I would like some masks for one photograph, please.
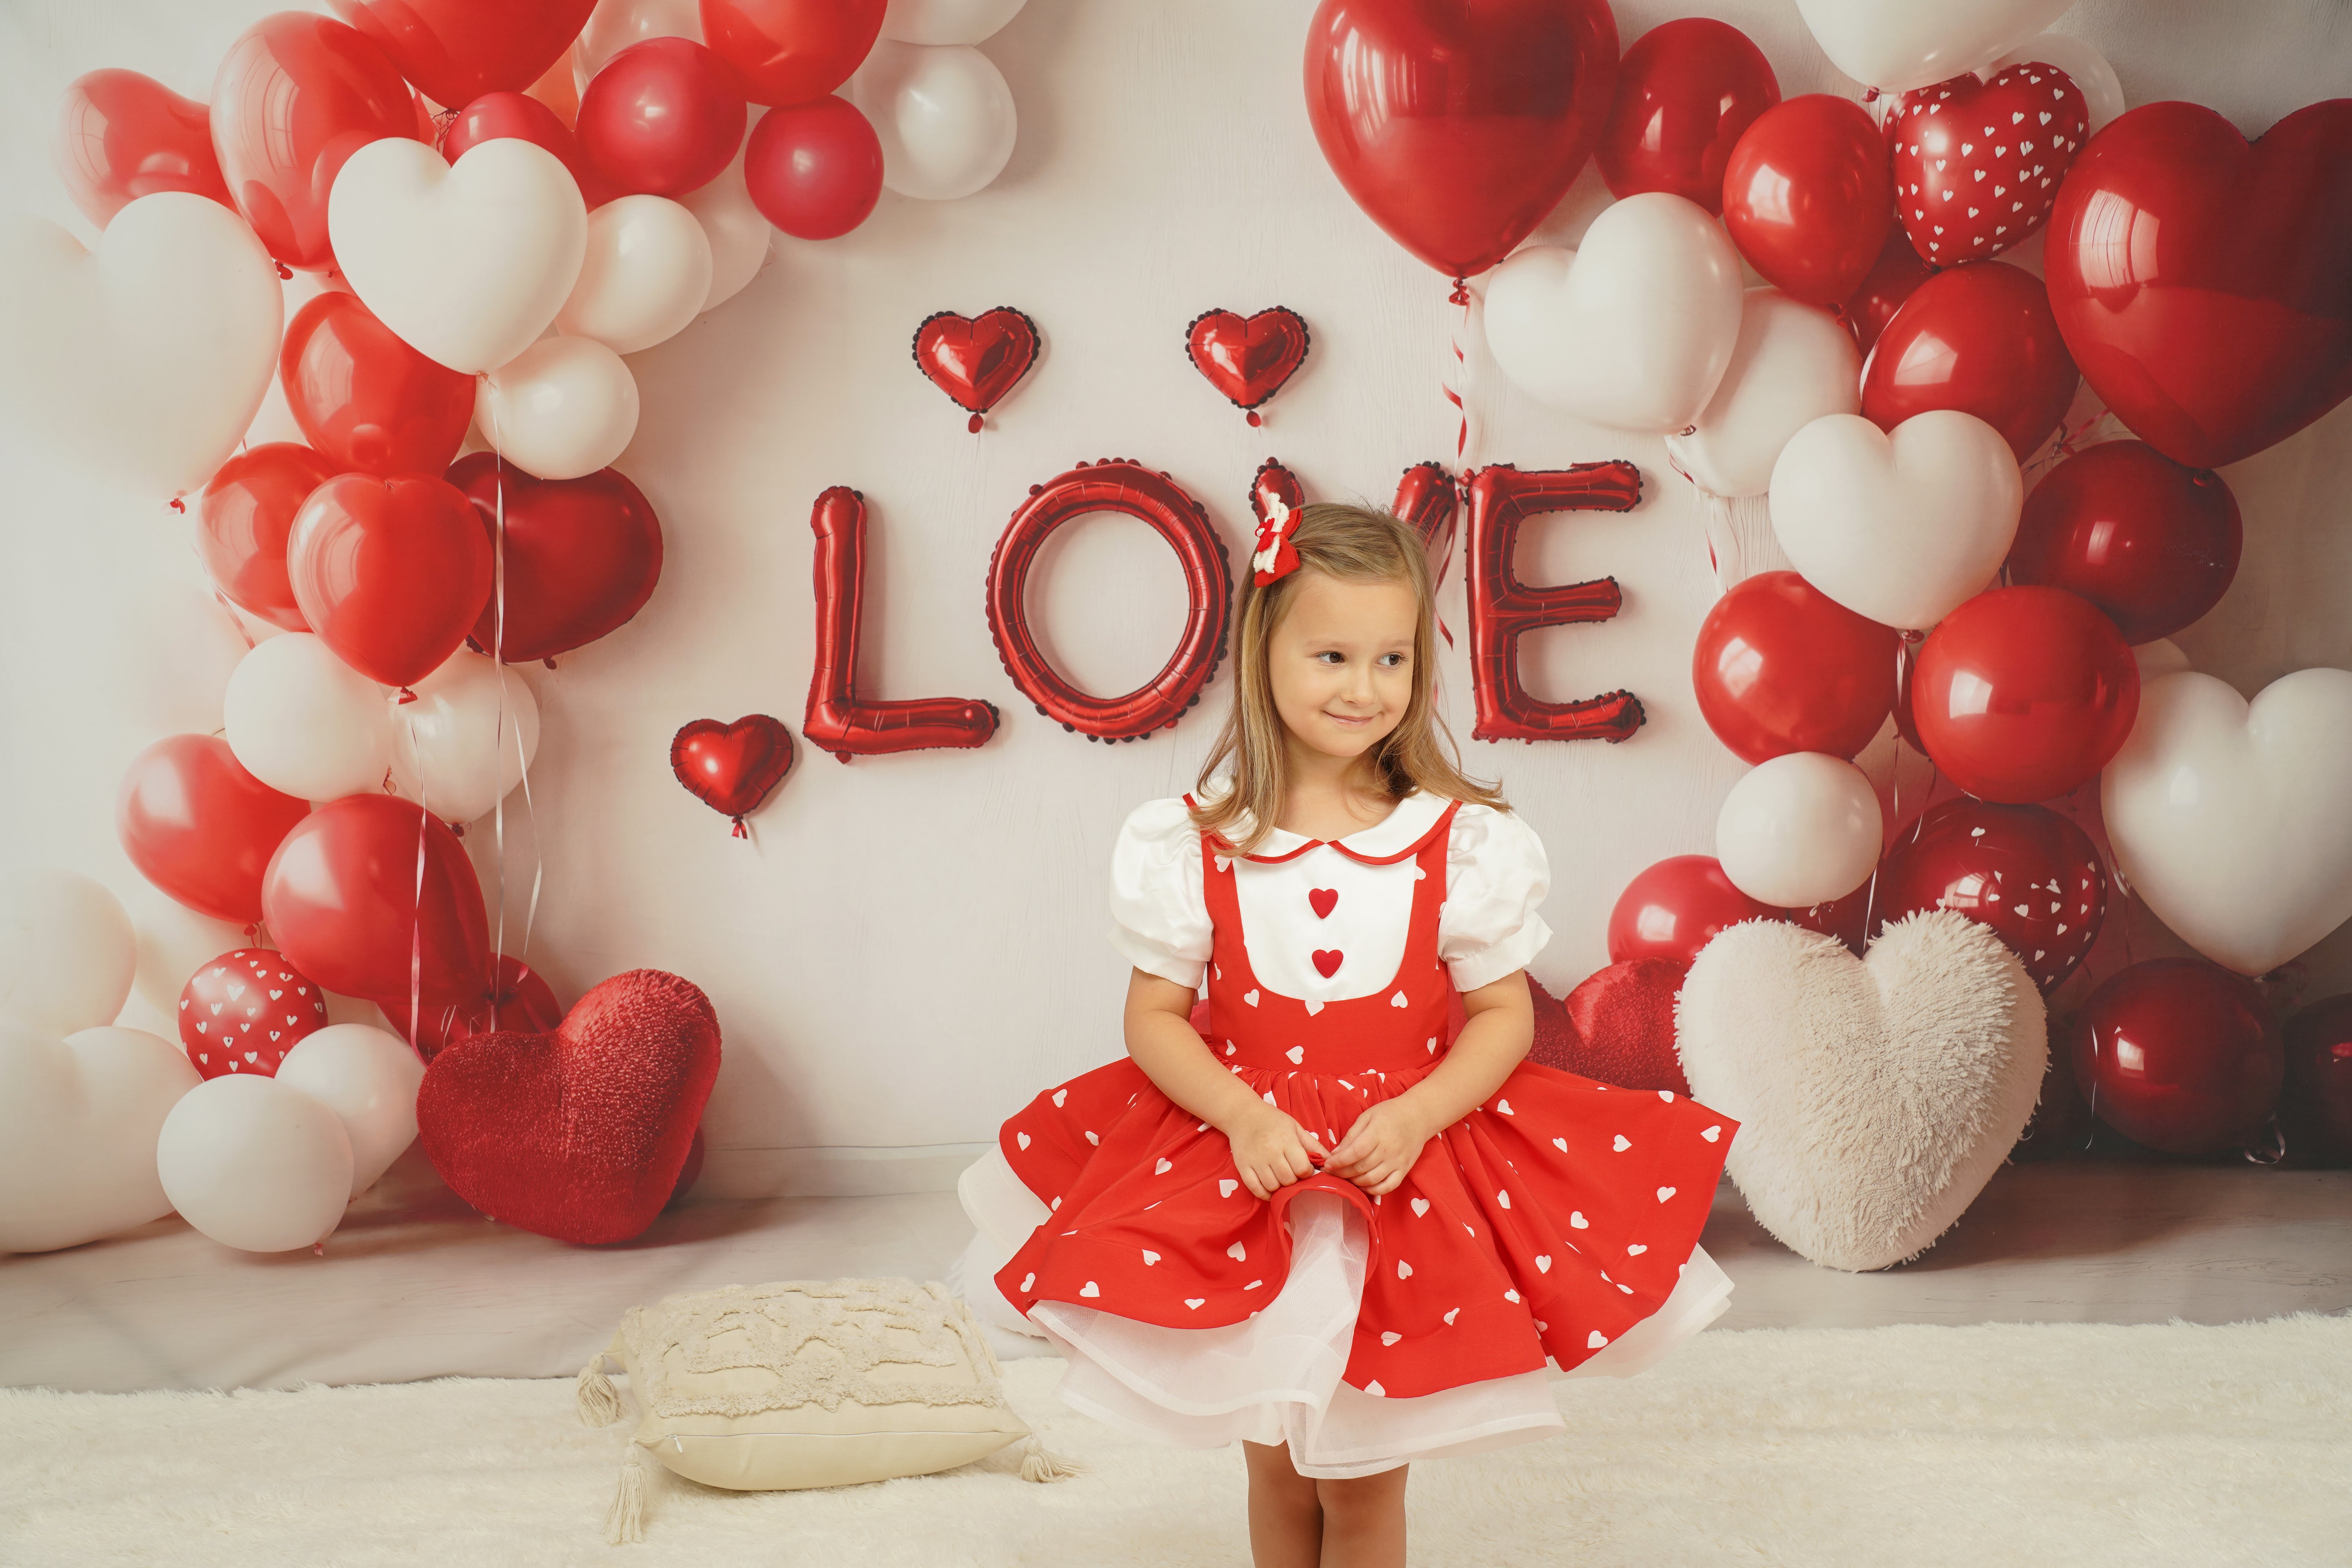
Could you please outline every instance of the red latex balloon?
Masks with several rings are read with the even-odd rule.
[[[913,360],[928,379],[971,415],[967,427],[975,434],[982,428],[983,415],[996,405],[1034,364],[1040,343],[1034,322],[1024,313],[1011,307],[998,307],[971,319],[949,310],[935,312],[919,324],[913,338]]]
[[[241,948],[219,955],[200,967],[184,985],[178,1005],[178,1033],[187,1057],[205,1079],[239,1074],[274,1077],[288,1050],[330,1023],[324,994],[310,978],[291,967],[280,952],[267,948]]]
[[[2165,958],[2132,965],[2107,978],[2084,1003],[2070,1046],[2074,1074],[2097,1118],[2142,1145],[2175,1153],[2208,1153],[2249,1142],[2278,1099],[2285,1072],[2282,1031],[2256,984],[2200,958]]]
[[[1958,786],[1984,800],[2018,804],[2047,800],[2067,794],[2100,772],[2127,738],[2139,703],[2137,664],[2112,622],[2089,602],[2060,589],[2032,585],[1987,590],[1948,614],[1921,645],[1912,679],[1912,713],[1925,751]]]
[[[498,958],[499,986],[462,1002],[427,1004],[420,1009],[423,1022],[420,1029],[410,1015],[409,998],[404,991],[397,996],[376,1001],[390,1024],[428,1063],[446,1046],[483,1034],[502,1031],[547,1031],[560,1023],[565,1013],[546,980],[511,953]]]
[[[2033,452],[2063,419],[2075,390],[2078,374],[2057,329],[2042,283],[2027,271],[2004,262],[1985,261],[1945,270],[1921,283],[1889,320],[1863,369],[1862,413],[1885,431],[1928,409],[1955,409],[1974,415],[2000,432],[2021,462]]]
[[[2259,452],[2301,429],[2352,394],[2352,98],[2310,104],[2282,120],[2252,145],[2214,110],[2183,101],[2147,104],[2119,117],[2091,140],[2058,192],[2044,257],[2050,300],[2069,349],[2094,390],[2135,434],[2179,463],[2213,468]]]
[[[1726,928],[1751,919],[1786,919],[1786,911],[1748,897],[1731,883],[1714,857],[1693,854],[1673,857],[1652,865],[1630,881],[1613,907],[1608,925],[1608,951],[1613,964],[1651,957],[1687,966],[1706,944]]]
[[[874,45],[883,22],[887,0],[699,0],[701,31],[709,47],[734,68],[751,101],[773,106],[798,105],[833,92],[856,70]]]
[[[2232,581],[2240,559],[2242,533],[2240,510],[2228,486],[2215,472],[2183,468],[2140,441],[2114,441],[2088,447],[2051,469],[2027,497],[2008,563],[2011,581],[2064,588],[2094,603],[2115,621],[2126,642],[2136,645],[2169,636],[2212,609]]]
[[[178,95],[149,77],[128,69],[108,68],[85,73],[66,89],[54,148],[56,166],[69,195],[89,221],[103,228],[121,207],[140,196],[168,191],[188,192],[233,206],[213,145],[207,105]]]
[[[572,175],[586,205],[593,209],[612,196],[583,152],[573,132],[551,109],[537,99],[515,90],[488,93],[465,104],[442,134],[439,144],[444,156],[453,166],[465,153],[483,141],[503,138],[526,140],[554,154]]]
[[[1780,101],[1780,86],[1766,57],[1743,32],[1714,18],[1693,16],[1668,21],[1647,32],[1627,50],[1619,66],[1613,105],[1596,150],[1595,158],[1612,195],[1622,197],[1659,190],[1685,197],[1720,216],[1725,174],[1733,147],[1759,116]]]
[[[1920,259],[1899,227],[1887,236],[1878,258],[1853,296],[1843,305],[1842,314],[1864,354],[1867,357],[1886,325],[1916,289],[1937,271]]]
[[[475,404],[475,378],[429,360],[398,337],[353,294],[330,290],[309,300],[289,323],[279,359],[279,383],[290,411],[312,447],[338,471],[356,470],[382,476],[407,473],[437,473],[450,462],[464,441]]]
[[[368,37],[410,81],[439,105],[460,106],[486,93],[527,89],[562,54],[583,29],[595,0],[330,0],[336,13]]]
[[[727,725],[708,719],[690,721],[676,732],[670,751],[671,767],[682,785],[712,809],[733,819],[733,837],[748,837],[743,818],[756,809],[790,770],[794,755],[790,732],[782,722],[767,715],[752,714]]]
[[[653,508],[635,484],[611,468],[568,480],[541,480],[500,461],[494,453],[474,453],[449,468],[446,478],[470,502],[495,550],[501,512],[505,530],[503,626],[496,591],[484,604],[470,631],[479,649],[511,663],[550,658],[600,638],[626,622],[648,601],[659,579],[664,555],[662,530]]]
[[[1818,92],[1788,100],[1759,115],[1735,144],[1725,174],[1722,212],[1731,237],[1743,256],[1769,282],[1792,297],[1822,306],[1840,305],[1853,296],[1879,257],[1892,221],[1893,187],[1882,135],[1865,110],[1849,100]]]
[[[1612,109],[1618,54],[1615,21],[1604,0],[1322,0],[1308,26],[1304,59],[1307,108],[1318,145],[1340,183],[1362,210],[1405,249],[1449,278],[1484,273],[1510,252],[1560,200],[1591,154]]]
[[[2352,1158],[2352,994],[2338,994],[2304,1007],[2284,1026],[2285,1079],[2278,1108],[2280,1131],[2287,1144],[2287,1158],[2293,1163],[2340,1163]]]
[[[309,631],[288,575],[287,543],[295,518],[311,492],[339,473],[338,467],[299,443],[276,442],[247,448],[227,460],[208,481],[198,504],[196,542],[199,555],[216,587],[239,608],[289,631]]]
[[[1894,702],[1899,637],[1893,629],[1864,618],[1820,593],[1792,570],[1748,576],[1716,602],[1697,634],[1692,679],[1703,716],[1724,744],[1752,764],[1791,752],[1819,752],[1850,759],[1879,731]]]
[[[1310,341],[1306,322],[1295,310],[1274,306],[1245,318],[1222,309],[1204,311],[1187,325],[1186,341],[1188,357],[1206,380],[1236,406],[1249,412],[1249,424],[1255,427],[1262,422],[1255,410],[1271,398],[1303,363]]]
[[[828,95],[807,103],[770,110],[752,130],[746,145],[743,173],[748,192],[759,211],[777,229],[803,239],[827,239],[855,229],[873,210],[882,189],[883,163],[879,139],[861,111],[846,100]]]
[[[233,201],[273,257],[289,267],[321,271],[334,265],[326,223],[329,194],[342,163],[362,145],[388,137],[420,138],[416,107],[400,73],[369,39],[343,23],[310,13],[286,11],[266,16],[237,37],[218,68],[211,98],[212,132],[219,167]]]
[[[460,842],[445,825],[413,802],[383,794],[360,794],[328,802],[288,832],[269,860],[261,892],[262,913],[289,962],[331,992],[360,996],[409,995],[414,955],[420,963],[421,998],[425,1005],[466,1004],[487,994],[491,980],[488,924],[477,875]]]
[[[578,145],[611,195],[643,194],[677,197],[698,189],[724,171],[743,142],[748,114],[740,81],[725,62],[699,43],[667,36],[640,42],[616,53],[589,82],[583,94],[575,131]]]
[[[2069,976],[2086,955],[2103,923],[2108,892],[2104,864],[2089,835],[2065,816],[2044,806],[2001,805],[1958,797],[1932,805],[1880,865],[1871,921],[1873,932],[1921,910],[1951,909],[1990,928],[2011,948],[2044,994]]]
[[[404,689],[438,668],[462,643],[491,591],[492,552],[467,498],[441,478],[417,473],[383,478],[344,473],[314,490],[299,512],[289,541],[288,567],[296,599],[311,627],[346,664],[380,684]],[[344,994],[373,994],[334,984],[321,975],[322,983]]]
[[[2045,222],[2055,192],[2087,136],[2088,110],[2083,92],[2066,73],[2042,62],[2026,62],[2005,68],[1983,80],[1971,72],[1904,94],[1886,125],[1899,223],[1918,256],[1939,267],[1986,259],[2028,237]]]
[[[148,881],[186,907],[215,919],[249,925],[262,918],[264,873],[281,839],[310,812],[309,803],[264,785],[237,763],[226,740],[214,736],[181,733],[156,742],[139,753],[126,771],[117,797],[117,834],[129,858]]]

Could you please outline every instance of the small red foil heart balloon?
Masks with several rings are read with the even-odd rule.
[[[54,146],[58,171],[76,204],[92,223],[103,227],[122,206],[142,196],[172,190],[199,195],[234,208],[214,150],[207,105],[178,95],[141,72],[106,68],[84,74],[68,86]]]
[[[322,990],[274,950],[247,947],[221,954],[201,966],[184,985],[178,1009],[179,1037],[189,1059],[206,1079],[233,1074],[274,1076],[289,1049],[330,1023]]]
[[[922,373],[960,405],[971,411],[967,428],[977,434],[983,417],[1034,364],[1041,342],[1033,320],[1016,309],[1000,306],[971,319],[950,311],[935,312],[920,322],[913,337],[912,356]]]
[[[1685,964],[1657,958],[1643,958],[1612,964],[1583,980],[1565,999],[1566,1013],[1580,1040],[1579,1050],[1563,1069],[1631,1089],[1670,1089],[1686,1097],[1691,1091],[1675,1049],[1675,1001],[1688,970]]]
[[[549,658],[603,637],[632,618],[649,599],[659,579],[664,555],[663,533],[654,509],[635,485],[611,468],[569,480],[540,480],[486,451],[461,458],[446,477],[470,501],[494,550],[503,517],[505,584],[503,612],[495,590],[483,605],[471,634],[478,647],[512,664]]]
[[[1309,334],[1303,318],[1288,308],[1272,307],[1245,319],[1229,310],[1211,310],[1195,318],[1186,331],[1187,352],[1193,364],[1210,384],[1248,415],[1248,423],[1255,427],[1263,422],[1255,410],[1270,399],[1302,364],[1309,347]]]
[[[1905,94],[1886,125],[1899,220],[1919,258],[1941,268],[1987,258],[2023,240],[2047,220],[2056,192],[2087,136],[2088,112],[2084,96],[2067,74],[2048,64],[2026,62],[2006,68],[1981,82],[1972,72]]]
[[[720,1064],[720,1028],[713,1008],[701,990],[677,975],[648,969],[617,974],[590,990],[552,1031],[499,1031],[454,1042],[429,1062],[417,1098],[418,1137],[430,1162],[453,1192],[492,1219],[568,1242],[591,1245],[625,1241],[646,1231],[676,1191]]]
[[[688,722],[675,734],[670,754],[674,773],[687,789],[715,810],[734,820],[733,837],[749,837],[743,818],[756,809],[790,770],[794,756],[791,733],[782,722],[767,715],[752,714],[727,725],[708,719]]]

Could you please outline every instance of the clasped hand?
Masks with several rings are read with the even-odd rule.
[[[1284,1111],[1269,1104],[1228,1135],[1237,1170],[1254,1194],[1264,1201],[1280,1187],[1313,1173],[1319,1156],[1323,1172],[1352,1181],[1377,1197],[1393,1190],[1418,1160],[1423,1146],[1435,1131],[1406,1095],[1375,1102],[1359,1115],[1337,1147],[1326,1152],[1319,1140]]]

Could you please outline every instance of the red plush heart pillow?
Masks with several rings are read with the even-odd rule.
[[[1688,966],[1661,958],[1642,958],[1612,964],[1581,982],[1566,998],[1566,1012],[1580,1041],[1573,1061],[1559,1064],[1570,1071],[1622,1087],[1641,1089],[1666,1089],[1686,1097],[1692,1093],[1676,1049],[1675,1002]]]
[[[713,1008],[701,990],[678,976],[648,968],[617,974],[588,991],[552,1033],[499,1031],[454,1042],[428,1063],[417,1102],[419,1138],[432,1164],[453,1191],[485,1215],[538,1234],[582,1244],[621,1242],[645,1232],[676,1190],[720,1061],[720,1031]]]

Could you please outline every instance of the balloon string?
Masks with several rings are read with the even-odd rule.
[[[495,400],[490,400],[491,437],[494,458],[494,598],[491,655],[498,688],[492,782],[501,763],[507,723],[503,637],[506,616],[506,566],[502,437],[499,430]],[[494,847],[499,889],[494,935],[494,952],[489,986],[489,1025],[494,1033],[498,1027],[498,1006],[503,981],[503,941],[507,905],[507,868],[503,825],[504,791],[499,791],[494,805]],[[518,727],[517,737],[519,753],[522,748]]]
[[[407,1026],[413,1047],[424,1032],[421,1016],[421,917],[422,895],[426,866],[426,833],[429,812],[425,762],[416,740],[413,711],[404,714],[412,761],[415,768],[420,811],[415,858],[415,900],[412,910],[412,940]]]
[[[254,650],[257,645],[233,605],[220,590],[215,587],[213,595],[227,614],[232,623],[249,652]]]
[[[1469,322],[1471,295],[1464,278],[1454,278],[1448,302],[1461,306],[1461,313],[1452,327],[1450,341],[1452,362],[1441,382],[1442,393],[1457,412],[1456,468],[1457,474],[1465,468],[1471,430],[1470,410],[1467,401],[1469,376],[1464,343]],[[1444,584],[1454,551],[1455,525],[1449,521],[1432,598]],[[1438,617],[1439,629],[1449,649],[1455,644],[1442,614]],[[1457,514],[1463,502],[1457,500]]]

